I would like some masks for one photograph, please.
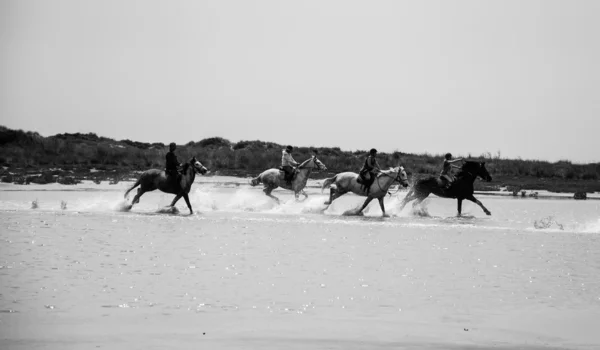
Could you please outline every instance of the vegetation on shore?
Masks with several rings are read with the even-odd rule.
[[[0,178],[3,182],[20,183],[48,183],[55,182],[70,184],[86,179],[97,181],[106,180],[115,182],[136,177],[139,172],[152,168],[163,168],[168,145],[161,143],[147,143],[128,140],[118,141],[91,133],[61,134],[45,137],[37,133],[10,129],[0,125]],[[467,158],[486,162],[486,167],[494,179],[492,183],[476,181],[476,190],[497,190],[504,186],[513,189],[549,190],[555,192],[600,192],[600,163],[574,164],[569,161],[549,162],[544,161],[501,158],[499,151],[495,156],[488,152],[477,156],[469,154],[461,155]],[[180,161],[195,156],[216,175],[254,176],[266,169],[279,166],[281,151],[285,145],[262,141],[246,141],[234,142],[218,137],[214,137],[179,145],[177,151]],[[342,171],[358,171],[364,162],[366,150],[344,151],[337,147],[314,147],[295,146],[294,156],[299,162],[311,156],[312,149],[319,150],[319,158],[329,167],[327,172],[314,173],[314,178],[323,178]],[[378,156],[381,167],[403,165],[409,175],[414,177],[439,174],[443,155],[413,154],[396,151],[391,153],[380,152]]]

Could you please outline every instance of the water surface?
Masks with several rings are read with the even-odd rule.
[[[315,188],[309,189],[309,200],[298,203],[286,191],[274,191],[284,204],[277,206],[257,189],[233,183],[197,183],[190,198],[197,214],[189,216],[184,201],[178,203],[179,215],[157,214],[173,197],[159,192],[147,193],[131,212],[122,212],[125,183],[114,186],[47,187],[3,186],[0,192],[1,238],[0,271],[0,346],[10,349],[55,348],[232,348],[340,348],[532,348],[593,349],[600,347],[597,323],[600,318],[600,240],[600,202],[479,196],[494,215],[488,217],[473,203],[463,203],[464,218],[457,218],[455,201],[436,198],[428,200],[423,208],[396,210],[405,191],[385,200],[390,218],[381,218],[377,202],[370,205],[362,218],[341,215],[362,203],[362,199],[350,194],[324,211],[325,195]]]

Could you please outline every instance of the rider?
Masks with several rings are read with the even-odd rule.
[[[454,180],[454,176],[452,174],[452,168],[460,169],[461,168],[453,164],[460,161],[464,161],[463,157],[452,160],[452,153],[447,153],[444,160],[443,164],[443,168],[440,174],[440,178],[445,182],[445,189],[449,189],[451,185]]]
[[[282,154],[281,167],[285,174],[284,179],[290,187],[295,169],[295,167],[299,164],[293,159],[292,155],[293,147],[288,145],[286,149],[282,150]]]
[[[172,142],[169,146],[169,151],[166,155],[166,163],[165,172],[168,176],[172,176],[172,178],[178,182],[180,178],[179,168],[181,165],[178,160],[174,152],[176,149],[176,144]]]
[[[376,157],[378,151],[374,148],[370,150],[369,154],[366,159],[362,168],[359,173],[359,180],[361,177],[363,181],[359,181],[365,188],[368,195],[369,189],[372,183],[374,182],[376,174],[381,171],[378,163]]]

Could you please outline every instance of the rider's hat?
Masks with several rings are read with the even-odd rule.
[[[372,155],[377,153],[377,150],[374,148],[372,148],[369,153],[372,154]]]
[[[286,147],[286,149],[288,152],[292,152],[293,151],[293,147],[289,145]]]
[[[445,156],[446,159],[451,159],[452,158],[452,154],[450,153],[446,153]]]
[[[177,145],[173,142],[172,141],[169,145],[170,148],[175,148],[176,146]]]

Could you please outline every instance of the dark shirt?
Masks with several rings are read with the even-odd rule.
[[[362,169],[361,168],[361,172],[362,172],[366,171],[371,172],[376,169],[379,169],[379,165],[375,157],[371,156],[368,156],[366,159]]]
[[[443,170],[442,170],[440,175],[442,176],[447,175],[451,175],[452,171],[452,167],[451,163],[447,160],[444,160],[443,166]]]
[[[169,171],[177,171],[180,164],[174,152],[169,151],[166,155],[166,170]]]

